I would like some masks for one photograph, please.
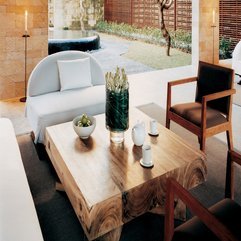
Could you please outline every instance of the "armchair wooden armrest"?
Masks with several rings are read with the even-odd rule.
[[[196,199],[173,178],[168,178],[167,181],[166,205],[165,210],[165,230],[164,241],[171,241],[173,236],[174,230],[174,196],[177,195],[189,208],[196,216],[198,216],[203,223],[221,240],[233,240],[238,241],[227,228],[207,209]]]
[[[237,163],[237,164],[241,165],[241,154],[238,153],[234,151],[229,151],[230,156],[232,161]]]
[[[204,96],[203,96],[202,101],[203,102],[201,103],[206,102],[217,99],[229,96],[231,96],[231,95],[236,93],[236,90],[234,89],[231,89],[227,90],[211,94]]]
[[[234,162],[241,166],[241,154],[238,153],[234,151],[228,151],[227,161],[226,174],[225,194],[225,197],[228,198],[234,199],[234,170],[233,166]]]
[[[211,94],[203,96],[202,99],[202,106],[201,121],[202,125],[201,123],[202,128],[206,129],[206,114],[207,102],[210,101],[218,99],[229,96],[231,96],[231,95],[236,93],[236,90],[234,89],[230,89],[228,90],[227,90]]]
[[[196,81],[197,81],[197,77],[189,77],[191,78],[187,78],[173,81],[168,82],[167,91],[167,110],[169,110],[171,106],[171,87],[173,86],[189,83]]]
[[[189,78],[181,79],[168,82],[168,85],[173,86],[183,84],[192,82],[197,81],[197,77],[191,77]]]

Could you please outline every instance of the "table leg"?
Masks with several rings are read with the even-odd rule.
[[[56,181],[55,189],[58,191],[65,192],[65,190],[61,182]]]
[[[119,241],[120,239],[121,234],[122,230],[122,226],[119,227],[109,232],[97,239],[95,240],[98,241],[96,240],[101,241]]]

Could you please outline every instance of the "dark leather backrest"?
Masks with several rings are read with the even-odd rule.
[[[231,69],[207,63],[200,61],[199,64],[198,76],[197,83],[196,102],[202,102],[202,97],[206,95],[226,90],[231,89],[233,86],[234,71]],[[220,99],[211,101],[208,102],[208,106],[212,108],[220,111],[225,114],[228,114],[229,108],[230,97],[225,97]]]

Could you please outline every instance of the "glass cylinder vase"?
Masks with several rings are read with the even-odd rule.
[[[110,138],[112,142],[116,143],[120,143],[124,141],[124,131],[128,130],[129,124],[129,91],[128,89],[122,90],[118,92],[112,90],[106,89],[106,128],[111,131],[110,132]]]

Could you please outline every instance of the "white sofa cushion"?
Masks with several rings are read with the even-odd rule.
[[[20,240],[29,241],[43,241],[43,239],[38,220],[35,208],[26,176],[20,153],[18,145],[12,124],[9,119],[4,118],[0,118],[0,151],[1,155],[0,162],[0,240],[8,241],[16,241]]]
[[[35,143],[44,143],[44,139],[45,127],[73,120],[73,118],[80,114],[85,113],[92,115],[100,114],[105,112],[105,85],[98,85],[85,88],[68,90],[60,92],[54,92],[43,95],[36,96],[32,97],[28,97],[28,103],[26,111],[27,116],[32,128],[35,135]]]
[[[236,45],[232,54],[232,67],[235,71],[235,73],[241,75],[241,41],[239,41],[237,45]]]
[[[234,70],[236,74],[241,75],[241,60],[235,60],[237,61],[233,61],[232,66],[232,67]]]
[[[91,80],[90,63],[90,59],[88,58],[82,58],[84,59],[68,60],[59,60],[57,61],[58,65],[59,75],[60,81],[61,91],[78,88],[88,87],[92,85]]]
[[[241,40],[240,40],[235,47],[233,53],[232,54],[232,58],[236,60],[241,60]]]

